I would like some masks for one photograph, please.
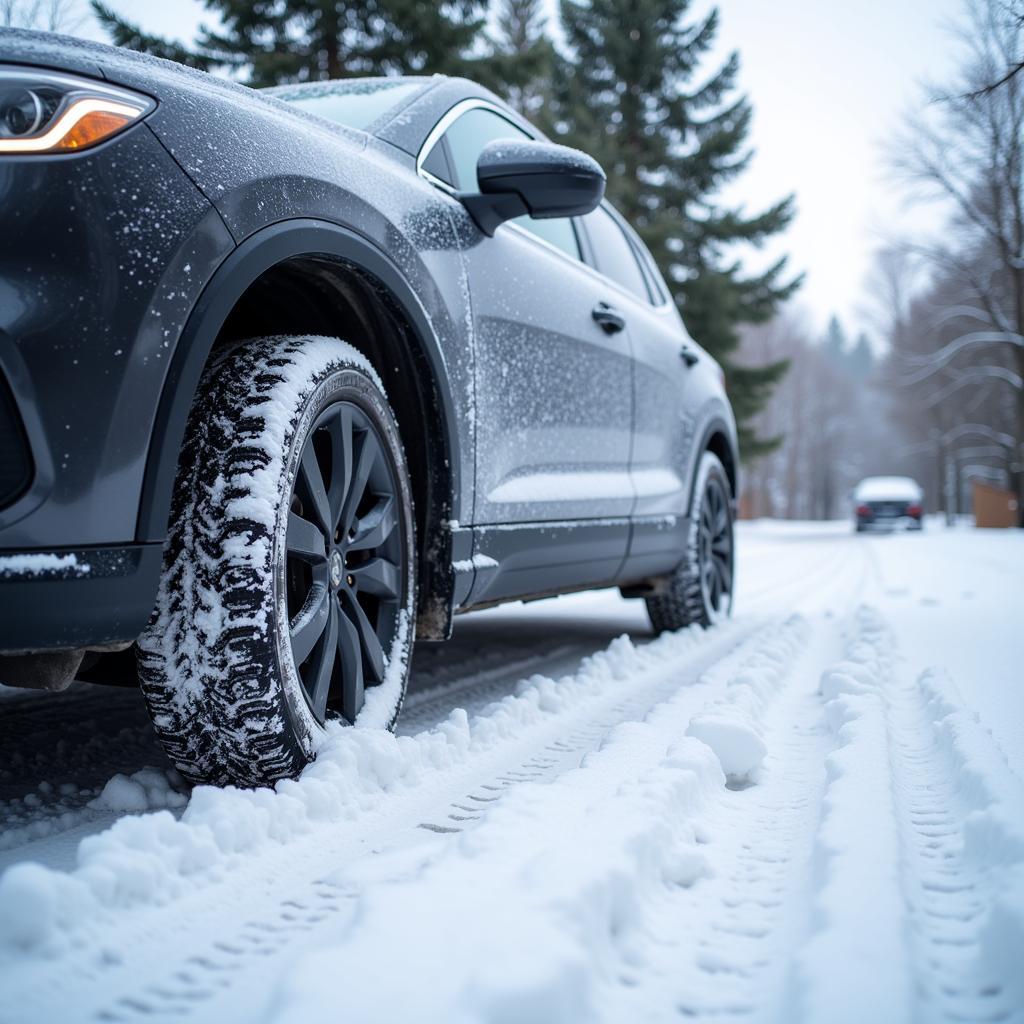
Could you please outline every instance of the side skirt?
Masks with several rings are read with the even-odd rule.
[[[473,576],[467,595],[459,604],[459,612],[514,600],[526,600],[579,590],[635,584],[672,572],[685,551],[686,517],[660,516],[635,520],[624,518],[529,524],[501,524],[473,527],[472,557],[454,562],[458,592],[464,592],[466,576]]]

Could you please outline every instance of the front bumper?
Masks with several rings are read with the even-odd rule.
[[[138,535],[139,506],[154,420],[177,340],[204,284],[233,244],[217,214],[168,154],[144,122],[94,149],[65,155],[5,156],[0,161],[0,379],[6,395],[4,421],[15,424],[0,446],[0,551],[115,545],[158,538]]]
[[[69,650],[110,645],[134,640],[145,626],[151,613],[160,575],[162,544],[154,543],[72,549],[51,549],[44,551],[0,551],[0,653],[20,653],[47,650]]]

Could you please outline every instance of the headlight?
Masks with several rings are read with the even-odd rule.
[[[0,67],[0,157],[6,154],[37,154],[78,151],[108,139],[149,113],[155,105],[151,99],[126,90],[83,78],[50,72]]]

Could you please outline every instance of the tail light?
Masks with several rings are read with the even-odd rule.
[[[869,506],[865,505],[859,505],[856,510],[857,516],[862,517],[867,517],[871,515],[871,510]]]
[[[907,512],[911,517],[918,518],[922,515],[923,510],[921,505],[913,504],[908,507]]]
[[[153,100],[130,91],[88,79],[59,73],[0,66],[0,155],[65,153],[84,149],[109,139],[149,113],[156,106]]]

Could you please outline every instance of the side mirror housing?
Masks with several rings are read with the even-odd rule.
[[[550,143],[525,140],[508,139],[493,141],[484,147],[478,159],[477,170],[479,193],[459,193],[458,197],[483,232],[491,237],[499,225],[507,220],[524,215],[542,219],[584,215],[595,209],[603,198],[606,180],[604,173],[595,160],[578,150]]]

